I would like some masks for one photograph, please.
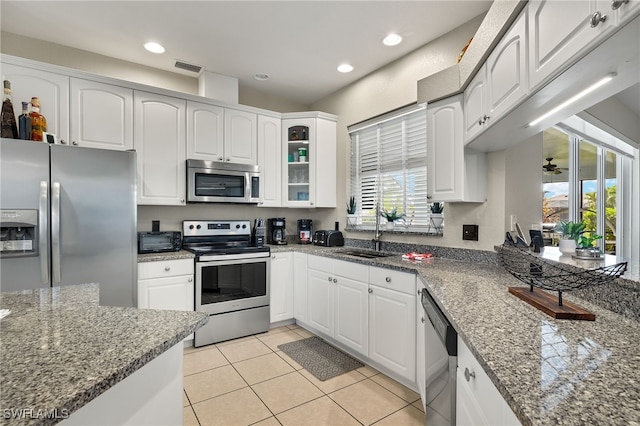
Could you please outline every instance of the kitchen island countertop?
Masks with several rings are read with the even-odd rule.
[[[8,424],[54,424],[70,415],[168,350],[207,322],[209,317],[204,313],[98,306],[99,287],[97,283],[22,291],[0,293],[0,308],[12,311],[0,321],[0,364],[2,371],[0,382],[0,407],[4,421]],[[22,415],[12,414],[11,410],[32,410]]]
[[[640,354],[636,346],[640,339],[640,322],[610,311],[566,292],[564,298],[596,313],[596,321],[555,320],[507,292],[507,286],[525,286],[499,266],[437,258],[433,258],[418,262],[403,260],[399,254],[373,260],[354,257],[340,252],[351,247],[327,247],[290,245],[273,247],[271,252],[297,251],[365,264],[417,273],[426,284],[428,289],[523,425],[640,424]],[[637,280],[637,264],[630,264],[630,274],[624,278],[628,284],[640,286]]]

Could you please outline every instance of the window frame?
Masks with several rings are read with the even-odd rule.
[[[352,229],[370,230],[375,226],[376,206],[380,202],[379,209],[396,207],[399,213],[404,213],[413,210],[414,214],[408,220],[405,216],[403,232],[428,233],[434,230],[430,221],[430,203],[427,199],[427,134],[426,103],[409,105],[372,118],[348,127],[350,139],[350,152],[348,190],[356,198],[358,222]],[[395,190],[385,190],[390,184],[400,186]],[[380,157],[386,149],[390,149],[386,157]],[[389,200],[393,197],[400,198],[396,203]],[[387,140],[389,133],[399,133]],[[412,192],[411,187],[418,188]]]

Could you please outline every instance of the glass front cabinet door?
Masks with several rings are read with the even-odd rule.
[[[289,207],[336,207],[336,124],[335,117],[322,113],[307,114],[303,113],[284,114],[282,122],[283,142],[283,205]],[[329,119],[319,117],[318,114],[327,115]]]

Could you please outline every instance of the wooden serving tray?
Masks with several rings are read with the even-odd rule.
[[[521,299],[552,317],[556,319],[584,320],[591,321],[595,321],[595,314],[588,311],[572,303],[563,301],[563,305],[559,306],[557,297],[537,288],[531,291],[529,287],[508,287],[508,292]]]

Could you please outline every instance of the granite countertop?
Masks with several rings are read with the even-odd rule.
[[[0,309],[9,309],[11,313],[0,320],[0,363],[2,370],[0,381],[0,407],[3,411],[3,421],[9,424],[53,424],[63,419],[11,419],[5,410],[12,409],[55,410],[59,413],[71,414],[182,340],[207,322],[209,317],[204,313],[98,306],[99,284],[83,284],[25,291],[0,293]]]
[[[137,263],[160,261],[176,260],[185,259],[192,259],[196,256],[193,253],[186,250],[179,250],[181,251],[173,252],[152,253],[138,254],[137,257]]]
[[[637,424],[640,420],[640,385],[638,373],[640,369],[640,354],[636,346],[640,338],[640,322],[615,313],[565,292],[563,298],[596,313],[596,321],[555,320],[507,292],[507,286],[525,286],[500,267],[481,263],[434,258],[418,262],[402,260],[400,253],[373,261],[339,253],[349,247],[330,248],[311,246],[288,245],[271,248],[274,253],[282,251],[298,251],[371,265],[418,273],[427,284],[429,290],[523,425]],[[627,282],[640,286],[636,274],[637,264],[630,264],[629,276],[625,274]],[[553,250],[549,250],[548,258],[553,257]]]

